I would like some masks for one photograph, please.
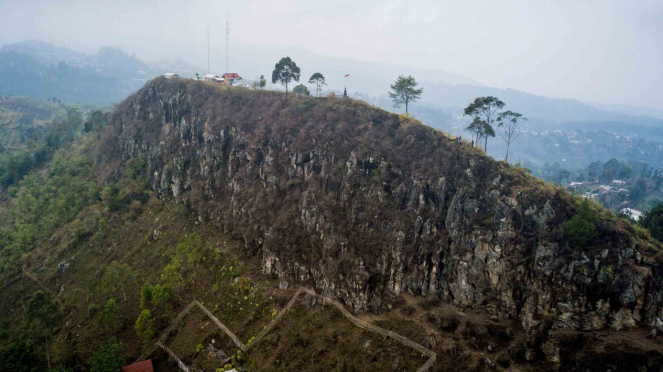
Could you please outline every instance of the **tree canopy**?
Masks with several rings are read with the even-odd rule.
[[[305,85],[301,84],[299,84],[293,88],[293,93],[303,95],[310,96],[310,93],[308,89]]]
[[[478,97],[464,110],[464,114],[473,118],[472,123],[465,129],[475,135],[477,146],[482,137],[484,140],[484,151],[487,151],[487,143],[488,137],[495,137],[495,132],[493,126],[497,118],[498,113],[505,105],[505,103],[495,97],[490,96],[486,97]]]
[[[599,223],[599,218],[596,212],[592,208],[589,201],[586,198],[580,205],[576,214],[564,224],[564,232],[565,236],[571,244],[577,248],[583,248],[593,240],[598,237],[597,227]]]
[[[516,112],[510,111],[506,111],[499,114],[497,118],[498,126],[500,130],[500,135],[504,140],[507,145],[507,149],[506,153],[505,160],[508,161],[509,150],[512,142],[520,136],[521,132],[521,127],[528,119],[523,117],[522,114]]]
[[[119,371],[126,361],[127,360],[127,356],[124,351],[124,346],[114,338],[109,339],[107,343],[103,345],[99,351],[94,354],[89,360],[91,372],[114,372]]]
[[[310,77],[310,78],[308,82],[311,84],[315,84],[316,86],[316,96],[320,97],[319,96],[319,93],[322,86],[326,85],[326,82],[324,77],[321,73],[317,72]]]
[[[290,57],[283,57],[275,66],[275,68],[272,74],[272,83],[276,83],[278,82],[284,85],[286,89],[286,96],[288,91],[288,85],[292,80],[299,82],[300,77],[301,73],[300,68],[296,64]]]
[[[643,217],[639,220],[639,224],[644,227],[648,229],[651,233],[652,237],[660,241],[663,241],[663,203],[659,203],[653,208],[648,212],[645,213]]]
[[[405,77],[404,75],[400,75],[396,81],[390,87],[391,91],[388,93],[393,102],[394,107],[398,108],[405,104],[406,113],[408,113],[408,106],[410,102],[416,102],[420,97],[423,92],[423,88],[415,89],[418,85],[414,77],[410,76]]]
[[[135,281],[135,275],[127,264],[120,264],[116,261],[112,261],[110,266],[107,268],[102,280],[102,286],[113,292],[121,291],[125,302],[127,299],[125,288],[126,283]]]

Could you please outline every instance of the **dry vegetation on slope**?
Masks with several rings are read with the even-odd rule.
[[[262,329],[273,313],[283,307],[293,294],[277,288],[287,280],[294,288],[300,281],[360,312],[362,318],[434,349],[439,354],[435,370],[659,370],[662,356],[659,338],[647,338],[660,307],[660,266],[655,245],[638,237],[629,225],[601,211],[590,211],[600,217],[586,246],[569,245],[565,222],[581,208],[568,193],[544,184],[445,135],[407,119],[353,101],[292,97],[287,100],[277,93],[219,89],[209,84],[158,79],[117,107],[110,127],[97,143],[95,134],[60,152],[52,163],[10,194],[2,193],[2,228],[24,232],[9,237],[21,249],[1,252],[12,259],[3,272],[0,338],[1,362],[12,361],[12,343],[33,356],[34,370],[44,370],[47,350],[53,365],[63,364],[77,370],[89,370],[92,355],[112,337],[118,338],[133,361],[179,310],[194,299],[201,301],[245,342]],[[323,309],[299,309],[252,358],[257,370],[278,370],[274,363],[314,370],[318,358],[343,355],[341,344],[356,345],[356,333]],[[191,321],[175,335],[174,348],[194,361],[195,348],[215,332]],[[57,304],[57,316],[45,342],[30,308],[39,289]],[[328,366],[360,370],[365,360],[328,358]],[[374,350],[377,364],[394,364],[393,350],[387,344]],[[102,284],[115,267],[128,279],[121,287]],[[174,371],[177,367],[160,351],[154,357],[160,371]],[[149,310],[151,325],[138,336],[134,327],[140,314]],[[334,344],[330,329],[348,330]],[[114,299],[120,314],[107,311],[110,298]],[[301,327],[325,319],[327,327]],[[311,340],[311,344],[295,343],[298,334]]]

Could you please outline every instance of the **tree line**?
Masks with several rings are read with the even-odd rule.
[[[496,97],[489,96],[487,97],[478,97],[464,109],[464,115],[471,117],[472,121],[465,130],[472,134],[471,144],[479,146],[482,140],[484,151],[487,151],[487,144],[489,137],[495,137],[498,132],[507,145],[505,160],[508,161],[510,146],[522,134],[522,126],[529,120],[521,114],[510,110],[502,111],[506,104]],[[390,87],[388,94],[395,108],[405,106],[406,115],[409,115],[409,104],[418,101],[423,93],[423,88],[419,88],[416,79],[412,76],[400,75]],[[275,66],[272,76],[272,83],[282,83],[286,89],[286,97],[288,92],[288,85],[293,81],[299,82],[301,73],[300,69],[290,57],[283,57]],[[316,72],[309,78],[309,83],[316,84],[316,95],[319,96],[320,88],[326,84],[322,73]],[[292,89],[297,94],[310,95],[307,87],[301,84]],[[496,133],[495,126],[499,129]]]

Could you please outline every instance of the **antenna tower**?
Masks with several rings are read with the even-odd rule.
[[[226,73],[229,73],[228,58],[228,42],[230,29],[228,19],[226,22]]]
[[[210,72],[210,53],[209,32],[209,28],[207,28],[207,38],[208,44],[207,42],[208,50],[208,71],[207,69],[208,75]]]

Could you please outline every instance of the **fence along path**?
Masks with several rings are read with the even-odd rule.
[[[201,304],[198,301],[194,300],[195,304],[211,319],[216,323],[216,325],[230,337],[236,345],[239,348],[243,351],[247,351],[247,346],[241,342],[237,336],[231,331],[216,317],[206,308]]]
[[[341,304],[337,301],[315,293],[312,289],[302,287],[303,291],[321,300],[325,303],[329,302],[335,307],[350,321],[355,325],[359,327],[380,335],[391,338],[418,351],[429,358],[425,364],[416,371],[418,372],[423,372],[428,370],[436,361],[436,353],[409,339],[396,333],[374,325],[355,317]]]
[[[156,346],[157,344],[159,348],[160,347],[170,355],[176,362],[181,370],[185,372],[192,372],[199,371],[196,369],[188,366],[177,357],[174,352],[164,345],[159,341],[157,341]]]
[[[323,301],[323,303],[330,303],[335,307],[350,321],[356,326],[374,333],[391,338],[422,353],[424,355],[429,357],[425,364],[416,371],[419,372],[425,372],[436,363],[436,353],[411,340],[396,333],[376,326],[355,317],[341,304],[337,301],[315,293],[311,288],[300,287],[296,292],[288,303],[266,328],[257,335],[252,343],[247,348],[249,349],[258,343],[266,334],[270,332],[283,315],[285,315],[294,304],[302,293],[306,293],[315,297]]]
[[[65,306],[57,295],[49,288],[44,285],[35,275],[28,271],[24,268],[22,268],[22,272],[30,279],[34,281],[40,288],[54,299],[60,307],[62,309],[66,308],[65,307]]]
[[[300,287],[293,296],[288,303],[266,327],[257,335],[252,343],[248,347],[249,349],[253,346],[257,344],[267,333],[269,333],[278,322],[288,311],[292,307],[299,297],[304,290],[304,287]]]
[[[159,338],[146,352],[142,354],[136,362],[143,361],[157,349],[157,347],[164,347],[163,344],[174,328],[181,324],[183,318],[196,306],[200,308],[222,331],[226,333],[241,350],[246,351],[246,347],[232,331],[231,331],[217,318],[206,308],[196,300],[194,300],[173,319],[168,327],[164,331]],[[168,350],[163,349],[170,353]]]
[[[361,328],[369,331],[395,340],[418,351],[429,358],[416,372],[426,372],[436,363],[436,353],[413,341],[401,335],[374,325],[355,317],[339,302],[330,298],[317,294],[314,290],[300,286],[288,303],[277,315],[254,339],[248,346],[243,344],[232,332],[201,304],[195,300],[190,303],[171,323],[158,340],[150,349],[137,360],[137,362],[144,360],[159,346],[172,356],[177,362],[180,369],[186,372],[193,372],[195,370],[181,362],[170,349],[166,347],[163,343],[170,333],[181,321],[183,317],[187,315],[194,306],[198,306],[219,328],[232,338],[236,345],[242,350],[246,352],[255,345],[271,331],[274,327],[296,302],[302,293],[306,293],[313,296],[318,299],[322,300],[323,304],[330,303],[335,307],[350,321],[355,325]]]

